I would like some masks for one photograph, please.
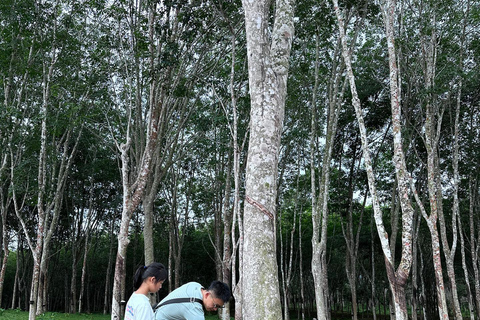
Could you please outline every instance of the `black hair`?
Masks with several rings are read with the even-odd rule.
[[[136,271],[134,278],[134,290],[136,290],[140,287],[144,280],[150,277],[154,277],[157,283],[166,279],[167,279],[168,274],[167,270],[163,264],[158,262],[154,262],[147,266],[140,266]]]
[[[226,283],[216,280],[209,285],[208,291],[212,292],[213,293],[215,297],[220,299],[225,303],[229,301],[231,296],[231,292],[229,287]]]

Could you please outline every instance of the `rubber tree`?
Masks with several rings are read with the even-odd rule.
[[[293,1],[279,0],[275,2],[274,23],[270,33],[270,18],[271,0],[255,1],[242,0],[245,16],[245,26],[246,32],[250,98],[251,107],[250,116],[251,122],[246,171],[244,217],[244,242],[243,263],[241,267],[241,273],[243,277],[243,300],[242,311],[244,319],[282,319],[282,314],[279,290],[278,269],[276,258],[276,203],[278,159],[281,135],[283,124],[287,79],[289,67],[289,59],[294,30]]]
[[[400,121],[401,110],[398,98],[398,83],[396,61],[393,36],[394,3],[389,1],[385,6],[384,15],[389,53],[391,105],[392,113],[392,126],[394,137],[394,162],[402,212],[402,251],[401,260],[396,270],[394,258],[390,249],[388,237],[384,224],[376,187],[376,183],[373,168],[371,154],[368,143],[366,130],[360,101],[358,95],[352,64],[351,52],[347,45],[343,15],[337,0],[332,0],[338,23],[340,37],[342,44],[342,55],[345,62],[352,95],[352,100],[360,130],[363,152],[367,173],[369,189],[372,198],[375,222],[383,253],[395,311],[395,319],[400,320],[408,319],[405,290],[412,262],[412,237],[413,209],[409,197],[409,184],[402,144]]]

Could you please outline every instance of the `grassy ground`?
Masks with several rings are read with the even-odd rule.
[[[70,314],[49,312],[36,317],[37,320],[110,320],[110,315],[96,314]],[[27,311],[13,310],[6,310],[0,309],[0,319],[5,320],[27,320],[29,315]],[[206,316],[206,320],[216,320],[219,318],[216,316]]]

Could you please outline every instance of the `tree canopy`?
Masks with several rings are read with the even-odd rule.
[[[242,294],[260,295],[256,288],[279,286],[269,310],[285,319],[330,316],[346,311],[356,320],[361,312],[375,317],[395,309],[399,299],[409,308],[408,318],[480,317],[480,40],[480,4],[476,1],[296,1],[261,1],[262,9],[249,7],[252,1],[2,0],[0,4],[0,193],[1,230],[0,307],[32,310],[31,319],[41,311],[121,313],[122,302],[132,293],[132,277],[137,267],[156,260],[168,266],[169,278],[152,303],[187,281],[198,281],[206,286],[216,278],[230,284],[234,294],[227,312],[239,320],[241,304],[255,307]],[[254,35],[261,24],[263,35]],[[265,240],[269,245],[250,245]]]

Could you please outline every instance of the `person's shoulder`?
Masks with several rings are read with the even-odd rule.
[[[187,283],[186,283],[181,286],[181,287],[185,288],[198,287],[203,287],[200,283],[192,281]]]

